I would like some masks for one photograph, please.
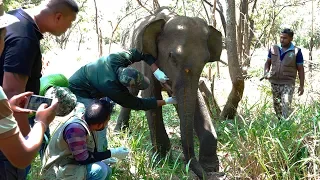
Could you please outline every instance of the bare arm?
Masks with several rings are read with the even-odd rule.
[[[25,92],[25,88],[29,77],[25,75],[14,73],[8,72],[4,72],[3,83],[3,89],[9,99],[10,99],[15,95]],[[27,136],[30,131],[30,128],[28,120],[28,114],[24,113],[14,113],[14,116],[18,123],[18,125],[23,136]]]
[[[28,139],[26,140],[20,132],[19,133],[14,135],[7,138],[2,139],[1,136],[5,136],[5,134],[1,134],[0,137],[0,148],[1,150],[11,163],[15,166],[19,168],[24,168],[31,164],[32,160],[35,158],[42,143],[43,137],[44,132],[46,127],[41,123],[35,123],[33,128],[29,135]]]
[[[297,67],[299,77],[300,83],[299,91],[299,95],[302,95],[304,92],[304,85],[305,75],[304,68],[303,64],[298,64]]]
[[[157,106],[159,107],[165,105],[166,105],[166,104],[165,100],[157,100]]]
[[[268,58],[265,64],[264,69],[264,74],[268,73],[270,70],[271,64],[271,60],[272,59]]]
[[[8,72],[4,72],[3,83],[2,87],[8,98],[9,99],[10,99],[15,95],[25,92],[26,85],[29,78],[28,76],[20,74]]]
[[[150,67],[152,71],[153,74],[158,68],[158,67],[154,62],[153,65],[152,63]]]
[[[23,136],[19,131],[19,129],[16,125],[14,129],[4,132],[0,134],[0,149],[8,159],[13,165],[19,168],[24,168],[30,164],[35,157],[42,143],[43,135],[48,125],[51,123],[55,116],[55,112],[58,106],[58,102],[54,102],[50,107],[46,108],[44,104],[40,106],[36,114],[36,119],[38,120],[35,124],[30,133],[27,140]],[[2,122],[4,119],[7,124],[11,123],[11,126],[15,124],[15,119],[11,116],[12,114],[8,101],[2,100],[1,104],[2,104],[1,109],[2,115],[0,112],[1,120]],[[13,101],[10,100],[10,102],[14,108],[13,109],[17,110],[17,104],[20,104],[20,100],[24,98],[24,96],[28,94],[31,95],[30,93],[24,93],[15,97]]]

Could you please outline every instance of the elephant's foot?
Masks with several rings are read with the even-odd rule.
[[[121,130],[122,123],[117,123],[114,129],[115,132],[120,132]]]
[[[115,133],[116,132],[124,131],[129,128],[129,123],[124,124],[126,123],[117,123],[114,129]]]
[[[196,159],[197,158],[193,157],[189,165],[189,168],[201,179],[209,179],[207,178],[207,174],[204,170],[200,164]],[[186,163],[188,163],[187,161]]]
[[[155,152],[159,158],[164,158],[168,155],[167,154],[170,150],[171,146],[170,142],[168,142],[162,145],[160,145],[154,146],[153,150],[154,154]]]
[[[207,172],[218,172],[219,170],[219,161],[217,157],[217,156],[210,157],[206,156],[203,156],[199,158],[199,162],[204,170]]]

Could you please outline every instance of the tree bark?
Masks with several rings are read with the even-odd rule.
[[[204,81],[205,80],[200,80],[199,83],[199,89],[204,99],[208,109],[210,113],[212,118],[217,119],[219,119],[221,111],[219,107],[217,102],[216,101],[214,95],[214,77],[213,80],[209,83],[211,83],[211,90],[209,89]]]
[[[232,83],[232,88],[225,106],[221,114],[221,117],[225,119],[233,119],[235,116],[237,112],[238,103],[239,103],[242,97],[244,89],[244,80],[242,74],[242,73],[238,59],[236,42],[236,27],[235,4],[235,0],[226,0],[227,17],[226,30],[227,28],[226,35],[226,46],[227,50],[228,62],[229,72]]]
[[[98,15],[98,11],[97,7],[96,0],[94,0],[95,12],[95,18],[96,32],[98,40],[98,47],[99,57],[102,56],[102,40],[99,30]]]

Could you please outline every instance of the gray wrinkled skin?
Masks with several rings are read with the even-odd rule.
[[[169,83],[178,102],[176,109],[180,118],[181,140],[186,163],[190,161],[190,168],[201,178],[205,179],[207,172],[219,171],[219,161],[217,155],[217,136],[214,128],[207,108],[198,88],[198,82],[205,63],[220,60],[222,48],[222,37],[220,32],[210,26],[202,19],[195,17],[178,16],[166,8],[160,8],[156,13],[140,20],[123,33],[122,38],[122,45],[124,49],[136,48],[152,55],[157,58],[157,65],[170,79]],[[164,126],[161,106],[159,108],[147,111],[146,114],[150,131],[152,143],[156,152],[163,158],[170,149],[170,142]],[[150,97],[154,96],[158,99],[162,99],[161,92],[161,85],[154,77],[148,65],[144,62],[140,62],[132,65],[139,70],[150,79],[150,84],[148,88],[141,93],[141,97]],[[122,108],[118,120],[115,130],[119,130],[124,127],[128,127],[129,123],[130,109]],[[195,131],[200,143],[199,162],[195,156],[193,137]],[[137,91],[131,90],[133,94],[138,95]]]

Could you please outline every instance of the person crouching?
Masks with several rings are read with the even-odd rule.
[[[78,103],[74,111],[74,115],[59,127],[57,129],[53,135],[46,150],[41,171],[41,178],[46,180],[55,179],[81,179],[102,180],[110,178],[112,170],[103,160],[113,157],[120,159],[124,159],[129,153],[128,148],[122,147],[107,149],[102,152],[97,152],[96,138],[93,134],[94,131],[100,131],[104,129],[108,123],[112,110],[112,106],[109,102],[102,100],[95,100],[86,108],[82,103]]]

